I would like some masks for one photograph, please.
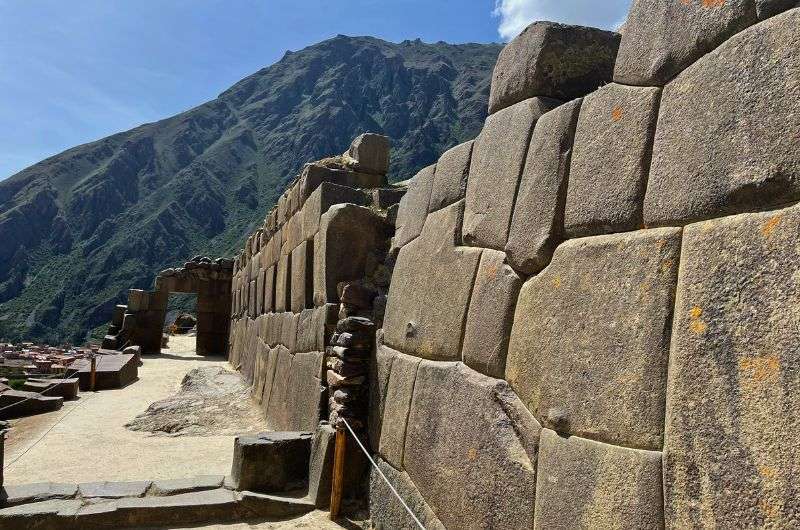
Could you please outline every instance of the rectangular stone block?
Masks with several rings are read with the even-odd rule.
[[[433,178],[428,211],[433,212],[463,199],[466,193],[467,179],[469,173],[470,163],[472,156],[473,140],[454,147],[442,154],[437,163]]]
[[[431,214],[420,237],[403,247],[400,251],[393,273],[384,322],[385,340],[388,346],[412,355],[435,360],[460,360],[464,324],[481,251],[477,249],[455,246],[459,232],[463,201],[459,202]]]
[[[798,25],[800,21],[800,10],[794,9],[752,27],[735,36],[688,68],[664,89],[644,208],[645,222],[650,225],[675,225],[738,213],[765,210],[784,206],[800,199],[800,151],[798,145],[800,85],[796,81],[800,65]],[[730,75],[731,70],[743,75]]]
[[[513,105],[490,116],[474,144],[466,194],[463,233],[464,242],[468,245],[502,250],[505,246],[520,177],[534,126],[539,117],[557,106],[560,102],[552,99],[535,97]]]
[[[255,316],[261,315],[263,312],[264,295],[265,279],[265,270],[261,270],[256,278],[255,289],[255,305],[256,303],[255,312]]]
[[[384,459],[397,469],[403,470],[403,454],[405,443],[407,421],[415,384],[417,369],[422,359],[402,354],[398,354],[393,360],[386,393],[386,405],[383,413],[379,449]]]
[[[267,313],[275,311],[275,301],[276,271],[274,266],[271,266],[265,270],[264,285],[264,297],[263,308],[265,313]]]
[[[255,318],[257,315],[256,311],[257,303],[256,281],[249,281],[248,300],[248,314],[251,318]]]
[[[521,179],[505,251],[510,265],[516,270],[528,275],[534,274],[547,266],[557,245],[563,240],[564,217],[569,169],[572,154],[575,131],[582,99],[566,103],[543,115],[535,126]]]
[[[620,34],[589,27],[575,26],[543,21],[538,21],[527,27],[501,51],[494,70],[489,103],[489,112],[494,113],[509,106],[535,96],[546,96],[566,101],[580,97],[611,81],[620,40]]]
[[[563,438],[550,429],[542,429],[539,453],[534,530],[562,529],[591,530],[599,528],[658,530],[663,528],[662,459],[660,452],[624,448],[575,437]]]
[[[303,309],[313,307],[313,242],[302,241],[291,254],[291,310],[296,313],[300,313]]]
[[[565,232],[568,237],[576,237],[643,229],[642,210],[662,89],[649,87],[643,88],[609,83],[584,99],[577,124],[566,199]]]
[[[482,254],[470,300],[466,321],[462,351],[463,362],[480,373],[499,378],[504,378],[507,352],[517,299],[524,280],[506,263],[506,257],[503,252],[487,249]],[[392,459],[386,459],[392,464]]]
[[[375,528],[398,529],[405,529],[418,528],[417,524],[399,502],[394,494],[388,487],[383,478],[374,468],[370,470],[369,495],[370,518]],[[378,457],[376,464],[416,516],[427,530],[446,530],[428,505],[406,472],[399,471]]]
[[[800,408],[796,405],[800,390],[800,351],[797,346],[800,254],[796,236],[800,233],[800,209],[796,207],[765,213],[740,215],[688,225],[685,232],[677,291],[668,382],[665,443],[665,504],[667,528],[707,527],[726,528],[790,528],[797,526],[800,503],[797,493],[800,474]]]
[[[482,376],[460,363],[422,361],[418,369],[408,422],[404,454],[405,470],[446,528],[480,528],[527,529],[533,526],[537,455],[540,426],[504,381]]]
[[[270,432],[252,436],[238,436],[235,440],[231,477],[238,490],[272,493],[285,492],[301,485],[307,478],[311,438],[310,432]]]
[[[330,182],[352,188],[374,188],[384,186],[388,183],[385,175],[372,174],[353,171],[349,171],[333,169],[317,164],[307,164],[303,169],[300,178],[300,189],[301,197],[306,198],[310,196],[323,182]]]
[[[559,432],[634,448],[662,449],[664,406],[672,313],[681,241],[681,228],[664,228],[566,241],[557,248],[550,265],[523,285],[517,304],[506,366],[506,378],[537,419],[545,426]]]
[[[394,248],[400,248],[417,237],[421,232],[427,217],[432,187],[435,177],[435,164],[423,169],[408,182],[408,189],[399,204],[396,222],[396,230],[393,243]]]
[[[279,262],[276,275],[275,298],[275,312],[282,312],[290,310],[291,306],[291,255],[282,255]]]
[[[314,235],[318,232],[320,218],[332,205],[347,203],[361,205],[365,205],[365,197],[363,192],[357,189],[352,188],[329,182],[322,182],[316,190],[309,196],[304,205],[302,210],[303,220],[303,238],[307,240],[313,240]]]

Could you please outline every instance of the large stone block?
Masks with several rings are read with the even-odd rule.
[[[236,489],[268,493],[286,492],[301,485],[307,479],[311,440],[311,434],[306,432],[270,432],[252,436],[236,436],[235,441],[231,477]]]
[[[319,231],[319,222],[322,215],[327,212],[329,208],[337,204],[342,204],[347,203],[360,205],[364,205],[366,201],[364,193],[360,190],[327,182],[323,182],[310,196],[306,201],[302,209],[304,238],[308,240],[313,240],[314,235]]]
[[[615,66],[614,81],[628,85],[641,85],[645,86],[664,85],[692,63],[721,44],[731,36],[758,21],[753,0],[634,0],[627,19]]]
[[[278,263],[275,287],[275,311],[280,312],[289,311],[291,307],[291,255],[282,255]]]
[[[401,249],[394,269],[384,321],[385,341],[391,347],[412,355],[439,360],[459,360],[461,356],[461,345],[466,314],[481,250],[455,246],[458,239],[463,200],[430,215],[421,236]]]
[[[347,152],[348,157],[355,162],[355,169],[362,172],[371,174],[384,175],[388,172],[389,165],[390,145],[390,140],[388,136],[372,133],[365,133],[354,139]]]
[[[385,407],[382,418],[382,428],[380,438],[379,450],[384,459],[397,469],[403,469],[403,453],[405,441],[407,421],[413,393],[417,370],[422,359],[399,353],[393,360],[386,393]]]
[[[321,382],[324,355],[320,352],[295,353],[293,360],[289,379],[286,383],[289,388],[287,407],[290,428],[298,430],[314,430],[321,419],[321,408],[323,388]]]
[[[429,212],[436,211],[460,200],[464,199],[472,154],[473,140],[454,147],[443,153],[436,164],[428,207]]]
[[[795,207],[768,213],[740,215],[686,226],[676,299],[669,373],[665,435],[665,488],[667,528],[709,527],[724,528],[793,528],[800,525],[800,445],[796,444],[800,434],[800,353],[798,349],[800,254],[796,238],[800,230],[800,209]]]
[[[800,86],[800,31],[800,9],[795,9],[757,25],[737,35],[690,67],[664,89],[644,210],[646,224],[680,224],[724,215],[772,208],[800,200],[800,151],[798,145]]]
[[[389,237],[389,227],[377,214],[368,208],[350,204],[332,206],[321,218],[319,232],[315,237],[314,260],[314,305],[338,302],[337,285],[341,282],[360,280],[365,277],[367,264],[385,252]]]
[[[538,121],[534,130],[520,184],[505,250],[510,264],[517,270],[529,275],[538,272],[548,264],[557,245],[563,238],[564,213],[568,178],[576,125],[582,100],[575,100],[560,106],[542,116]]]
[[[264,289],[264,300],[263,304],[264,312],[267,313],[275,311],[275,285],[276,273],[275,266],[271,266],[265,270]]]
[[[300,185],[299,192],[303,202],[324,182],[331,182],[353,188],[374,188],[384,186],[388,183],[385,174],[372,174],[363,172],[349,171],[332,169],[316,163],[314,164],[308,164],[304,167],[300,177]]]
[[[383,344],[383,339],[380,334],[376,340],[376,346],[375,355],[370,357],[370,363],[368,375],[369,406],[368,411],[368,428],[370,447],[374,453],[378,453],[383,418],[385,407],[391,368],[394,360],[399,353]],[[379,330],[379,334],[383,332]]]
[[[655,449],[662,448],[665,389],[673,304],[681,239],[681,228],[665,228],[567,241],[558,247],[549,266],[523,285],[517,305],[506,367],[506,379],[543,425],[560,432],[629,447]]]
[[[483,374],[499,378],[504,378],[507,351],[517,299],[523,280],[506,262],[506,257],[503,252],[487,249],[482,254],[470,300],[465,326],[462,353],[464,363]]]
[[[501,51],[494,70],[488,112],[493,113],[531,97],[545,96],[567,101],[586,95],[612,79],[617,52],[620,42],[620,34],[589,27],[567,25],[544,21],[538,21],[530,25]]]
[[[410,516],[378,472],[374,468],[370,470],[369,491],[369,503],[371,520],[375,530],[414,530],[419,528],[417,524]],[[376,464],[386,478],[398,492],[415,516],[427,530],[446,530],[426,502],[407,473],[395,469],[380,458],[376,458]]]
[[[483,528],[531,528],[533,524],[539,425],[504,381],[482,376],[460,363],[422,361],[419,367],[408,423],[404,456],[405,470],[445,527],[462,529]]]
[[[463,233],[464,242],[469,245],[502,250],[506,243],[511,216],[521,174],[535,123],[545,113],[559,105],[559,100],[538,97],[529,99],[502,110],[488,118],[482,131],[475,141],[467,186]]]
[[[290,389],[287,384],[291,373],[291,368],[293,357],[287,348],[283,346],[278,346],[277,350],[275,372],[273,383],[266,411],[266,421],[270,429],[275,430],[279,430],[286,429],[290,423],[290,419],[287,407],[289,401]]]
[[[609,528],[624,530],[659,530],[663,528],[662,458],[661,452],[624,448],[575,437],[563,438],[550,429],[542,429],[539,453],[536,493],[535,530],[569,530]]]
[[[291,310],[296,313],[313,306],[313,242],[303,241],[292,251],[291,262]]]
[[[581,108],[576,130],[566,199],[565,232],[568,237],[575,237],[642,229],[642,210],[656,124],[661,89],[623,86],[618,84],[609,84],[586,97]]]
[[[399,203],[396,224],[396,231],[393,244],[397,249],[418,237],[421,232],[427,217],[432,186],[434,181],[435,165],[431,165],[423,169],[408,182],[408,190]]]

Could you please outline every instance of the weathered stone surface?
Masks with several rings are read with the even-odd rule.
[[[560,432],[629,447],[656,449],[662,448],[665,387],[673,304],[680,248],[681,228],[666,228],[567,241],[557,248],[550,266],[524,284],[517,304],[506,367],[506,379],[543,425]]]
[[[800,525],[800,446],[795,442],[800,436],[800,410],[796,405],[800,390],[800,354],[797,349],[800,258],[796,237],[800,229],[800,211],[797,206],[773,212],[735,216],[686,226],[676,301],[667,401],[665,463],[667,528],[710,526],[721,528],[791,528]]]
[[[282,255],[279,261],[276,274],[275,291],[275,311],[280,312],[289,311],[291,308],[291,255]]]
[[[399,353],[393,362],[386,392],[386,403],[382,418],[382,427],[379,446],[381,454],[387,462],[397,469],[403,470],[403,454],[405,443],[406,429],[417,370],[422,359]]]
[[[298,432],[270,432],[252,436],[238,436],[235,440],[231,476],[238,490],[247,490],[265,493],[287,491],[301,484],[307,478],[311,438],[310,433]]]
[[[275,377],[277,369],[280,349],[278,348],[268,349],[267,355],[266,366],[263,371],[264,375],[264,386],[260,401],[261,401],[262,410],[266,412],[270,404],[271,396],[275,382]]]
[[[337,285],[341,282],[354,281],[364,277],[369,258],[387,245],[389,228],[379,216],[368,208],[350,204],[332,206],[321,218],[319,232],[315,237],[314,260],[314,302],[317,306],[338,301]]]
[[[275,311],[275,277],[276,271],[274,266],[270,266],[265,272],[264,289],[264,300],[263,304],[264,312],[267,313]]]
[[[369,406],[368,411],[368,429],[370,446],[373,452],[377,453],[379,449],[379,443],[382,427],[382,420],[385,408],[386,398],[392,363],[399,352],[392,349],[382,343],[383,339],[382,333],[376,340],[376,346],[375,355],[370,357],[370,363],[368,375]]]
[[[296,516],[306,513],[314,509],[314,504],[304,498],[298,499],[298,498],[264,494],[245,491],[241,493],[241,505],[246,511],[248,517],[257,516],[255,517],[285,518]]]
[[[436,211],[460,200],[464,199],[472,154],[473,140],[454,147],[443,153],[436,164],[428,207],[428,212]]]
[[[333,205],[347,203],[361,205],[365,205],[365,198],[364,193],[359,190],[336,184],[327,182],[323,182],[311,195],[306,201],[302,209],[303,215],[303,224],[304,238],[311,241],[319,229],[319,222],[322,215]]]
[[[431,359],[446,360],[457,360],[461,358],[461,343],[468,304],[481,250],[455,246],[458,236],[463,200],[430,215],[421,236],[401,249],[394,270],[384,322],[385,342],[391,347],[412,355]]]
[[[538,21],[530,25],[501,51],[493,73],[489,105],[490,114],[529,98],[537,96],[545,96],[567,101],[586,95],[612,79],[617,52],[620,42],[620,34],[589,27],[567,25],[544,21]]]
[[[523,166],[534,126],[539,117],[561,103],[553,99],[536,97],[529,99],[502,110],[488,118],[482,131],[474,144],[466,194],[466,205],[464,217],[463,236],[464,242],[469,245],[502,250],[505,246],[514,203]]]
[[[568,237],[575,237],[642,229],[642,209],[661,92],[659,88],[630,87],[617,84],[609,84],[586,97],[582,104],[576,130],[566,199],[565,232]]]
[[[78,489],[81,496],[86,498],[90,497],[107,498],[138,497],[143,496],[151,485],[151,481],[134,481],[132,482],[101,482],[83,483],[78,485]]]
[[[394,248],[400,248],[420,235],[427,217],[433,183],[435,178],[435,164],[423,169],[408,182],[408,190],[399,203],[399,208],[396,223],[396,230],[393,242]]]
[[[539,451],[537,486],[536,490],[535,529],[547,530],[556,529],[581,529],[592,530],[600,528],[658,530],[663,528],[662,456],[660,452],[624,448],[575,437],[563,438],[550,429],[542,429]]]
[[[735,213],[768,209],[800,199],[800,152],[796,130],[800,130],[800,113],[797,108],[800,97],[800,54],[796,53],[800,46],[800,10],[795,9],[757,25],[733,37],[719,48],[695,63],[665,88],[653,153],[653,158],[644,209],[646,224],[679,224]]]
[[[415,529],[419,527],[412,519],[382,478],[373,468],[370,472],[369,490],[370,496],[370,516],[374,527],[379,530],[400,529]],[[446,530],[438,519],[406,473],[395,469],[390,465],[378,457],[376,463],[386,477],[426,529],[431,530]]]
[[[310,196],[323,182],[331,182],[353,188],[372,188],[384,186],[387,184],[386,176],[361,172],[332,169],[319,164],[307,164],[303,169],[300,179],[300,187],[299,189],[300,197],[304,200]]]
[[[150,492],[153,495],[163,496],[180,494],[189,492],[214,489],[222,487],[225,476],[219,475],[209,475],[190,478],[179,479],[159,480],[153,482]]]
[[[531,528],[533,524],[535,489],[535,472],[540,426],[504,381],[482,376],[460,363],[450,363],[422,361],[418,370],[408,423],[404,457],[405,470],[446,528]]]
[[[78,489],[77,485],[73,484],[53,483],[47,482],[45,483],[40,483],[17,485],[5,485],[0,492],[0,505],[5,506],[11,506],[57,499],[70,499],[76,496]]]
[[[313,242],[303,241],[292,251],[291,264],[291,310],[296,313],[300,313],[303,309],[313,307]]]
[[[564,104],[545,114],[539,119],[533,133],[521,179],[505,251],[509,262],[515,269],[529,275],[538,272],[548,264],[557,245],[563,238],[564,213],[568,178],[576,126],[582,100],[578,99]]]
[[[753,0],[689,0],[683,1],[661,0],[634,0],[627,19],[615,66],[614,81],[625,84],[648,86],[663,85],[695,61],[722,43],[729,37],[758,21]],[[707,110],[707,98],[703,98]]]
[[[347,152],[348,157],[356,162],[355,169],[362,172],[381,175],[385,175],[388,171],[389,165],[390,143],[389,137],[373,133],[365,133],[354,139]]]
[[[503,252],[487,249],[483,251],[477,272],[466,320],[462,352],[463,362],[483,374],[498,378],[504,378],[507,351],[517,299],[524,280],[506,263],[506,257]],[[386,458],[389,462],[398,467],[392,459]]]

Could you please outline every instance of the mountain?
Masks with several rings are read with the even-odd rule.
[[[212,101],[175,116],[67,150],[30,167],[0,183],[0,340],[82,341],[109,321],[112,306],[123,301],[128,287],[150,288],[155,271],[181,263],[196,254],[233,255],[304,163],[344,151],[353,137],[363,132],[380,132],[392,138],[391,178],[396,181],[407,179],[449,147],[477,136],[485,119],[492,68],[501,49],[500,45],[425,43],[418,40],[395,44],[368,37],[337,37],[296,52],[288,52],[280,61],[240,81]]]

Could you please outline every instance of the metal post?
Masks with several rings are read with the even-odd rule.
[[[343,485],[343,474],[346,444],[346,430],[342,427],[336,427],[334,461],[332,483],[332,488],[330,508],[330,520],[337,520],[340,511]]]

